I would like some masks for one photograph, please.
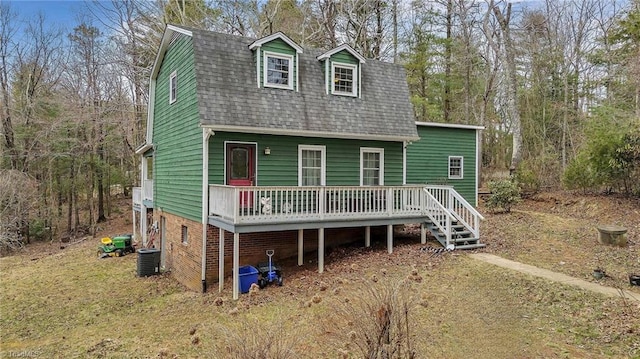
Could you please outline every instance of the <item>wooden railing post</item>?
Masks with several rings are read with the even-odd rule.
[[[390,217],[393,213],[393,206],[394,202],[393,197],[393,191],[391,187],[388,187],[386,191],[386,197],[387,212]]]
[[[318,213],[321,219],[324,219],[325,215],[325,203],[327,199],[326,196],[326,191],[324,187],[320,187],[319,190],[317,188],[316,190],[318,194],[317,195],[319,203],[317,207],[318,209]]]

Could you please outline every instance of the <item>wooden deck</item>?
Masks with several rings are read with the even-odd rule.
[[[153,199],[154,185],[153,180],[145,180],[142,187],[133,187],[132,192],[132,204],[135,209],[139,210],[144,203],[148,207],[153,207]]]
[[[312,223],[323,223],[327,227],[337,227],[342,222],[360,225],[368,225],[383,224],[402,223],[407,220],[425,218],[427,214],[426,207],[427,202],[424,192],[424,186],[312,186],[306,187],[284,186],[246,187],[211,185],[209,192],[209,211],[210,219],[217,224],[227,224],[236,227],[248,226],[265,228],[271,226],[289,224],[298,229],[303,222],[313,228]]]

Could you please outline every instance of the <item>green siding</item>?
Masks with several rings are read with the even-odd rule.
[[[199,116],[197,103],[193,48],[191,38],[183,36],[175,40],[166,53],[157,77],[154,104],[154,125],[155,165],[154,206],[186,218],[199,221],[201,216],[202,156],[202,131],[199,127]],[[177,71],[177,99],[173,104],[169,104],[169,76],[173,71]]]
[[[257,186],[298,186],[298,145],[326,145],[326,185],[351,185],[358,186],[360,182],[360,147],[367,147],[384,148],[384,185],[402,185],[402,143],[393,142],[333,139],[326,139],[302,137],[231,133],[217,132],[210,140],[210,153],[209,183],[214,184],[224,184],[224,141],[253,142],[257,143]],[[270,155],[264,155],[264,147],[268,147],[272,150]]]
[[[331,56],[330,58],[332,62],[337,62],[350,64],[354,65],[358,65],[359,64],[359,60],[346,50],[342,50],[342,51],[336,53],[332,55]]]
[[[297,85],[296,80],[297,71],[296,60],[297,54],[295,50],[284,41],[278,38],[264,44],[260,48],[260,65],[261,63],[260,72],[260,86],[263,87],[264,85],[264,72],[265,68],[264,57],[264,52],[271,52],[280,54],[291,55],[293,56],[293,62],[292,66],[293,70],[292,78],[293,88],[295,90]]]
[[[444,128],[436,127],[418,126],[419,141],[415,141],[407,147],[407,168],[406,172],[407,184],[427,184],[452,185],[471,205],[476,205],[476,130],[470,129]],[[463,156],[463,179],[448,179],[448,156]]]

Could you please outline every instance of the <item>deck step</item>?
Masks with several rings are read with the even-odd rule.
[[[466,249],[468,250],[473,249],[482,248],[486,247],[486,244],[484,243],[478,243],[474,244],[462,245],[457,245],[456,244],[455,249]]]
[[[472,233],[469,231],[456,231],[452,232],[452,237],[461,238],[466,238],[470,237]]]
[[[459,243],[466,243],[471,244],[476,243],[480,240],[477,238],[473,238],[469,237],[471,238],[459,238],[451,239],[455,241],[456,245]]]

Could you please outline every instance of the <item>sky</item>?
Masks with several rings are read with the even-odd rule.
[[[70,30],[78,24],[78,14],[86,10],[87,6],[84,0],[67,0],[63,1],[57,0],[0,0],[0,2],[8,3],[13,11],[16,13],[19,20],[22,25],[29,19],[36,17],[40,13],[44,14],[46,23],[49,26]]]

